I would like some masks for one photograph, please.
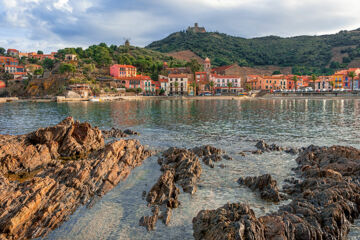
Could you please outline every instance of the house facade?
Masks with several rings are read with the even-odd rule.
[[[137,71],[136,67],[135,67],[131,65],[123,65],[115,64],[110,67],[110,75],[113,77],[121,78],[122,77],[134,77],[137,75]]]
[[[169,74],[168,78],[169,82],[169,94],[172,95],[176,94],[183,95],[188,95],[188,89],[189,79],[189,75],[185,74]]]
[[[210,79],[214,84],[214,91],[217,93],[235,93],[242,92],[243,90],[243,88],[241,86],[241,77],[228,75],[223,75],[211,74]]]

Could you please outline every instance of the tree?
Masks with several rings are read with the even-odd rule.
[[[196,81],[193,81],[191,84],[191,85],[193,89],[194,96],[198,95],[197,94],[197,86]]]
[[[36,69],[34,72],[34,75],[41,76],[39,75],[43,75],[44,71],[44,69],[42,68],[38,68],[40,69]]]
[[[232,82],[228,82],[227,85],[229,89],[229,95],[231,92],[231,87],[233,86]]]
[[[42,65],[45,69],[50,70],[52,70],[54,66],[54,62],[55,64],[54,60],[47,58],[46,57],[43,61]]]
[[[314,89],[315,91],[315,86],[317,78],[318,77],[314,74],[312,74],[311,79],[313,81]]]
[[[43,55],[44,54],[43,51],[39,50],[37,52],[38,55]]]
[[[273,72],[272,75],[280,75],[282,73],[278,70],[277,70]]]
[[[354,79],[356,76],[355,72],[354,71],[350,71],[349,73],[348,71],[348,78],[349,76],[352,80],[352,88],[351,88],[353,92],[354,88]]]
[[[68,73],[66,74],[73,73],[76,71],[76,67],[72,64],[64,63],[63,62],[60,66],[59,70],[61,74]]]
[[[215,86],[214,81],[210,81],[209,85],[211,89],[212,93],[214,93],[214,84]]]
[[[298,78],[295,74],[292,79],[294,82],[295,90],[297,90],[297,84]]]
[[[174,85],[175,87],[175,91],[177,95],[178,93],[178,89],[179,83],[176,81],[175,81]]]
[[[4,55],[6,52],[6,50],[4,48],[0,47],[0,55]]]

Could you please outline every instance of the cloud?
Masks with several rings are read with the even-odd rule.
[[[353,0],[301,0],[181,0],[56,0],[0,0],[0,45],[7,48],[18,48],[24,51],[42,49],[46,51],[52,51],[64,47],[85,47],[102,42],[110,44],[122,44],[125,39],[131,39],[131,43],[135,45],[144,46],[173,32],[185,29],[194,22],[198,22],[209,30],[222,32],[232,35],[247,37],[255,37],[267,35],[292,36],[307,34],[311,35],[337,32],[344,29],[355,29],[360,21],[360,16],[357,12],[360,6],[360,2]]]

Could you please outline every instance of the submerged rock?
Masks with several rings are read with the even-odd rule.
[[[261,196],[262,199],[270,201],[277,202],[278,202],[285,198],[279,193],[279,189],[278,189],[276,180],[273,179],[270,174],[266,174],[258,177],[253,177],[239,178],[238,183],[244,185],[245,185],[254,191],[257,190],[260,192]]]
[[[202,170],[199,158],[191,151],[184,149],[170,148],[163,153],[163,158],[159,158],[158,162],[161,166],[162,175],[159,178],[157,182],[151,189],[147,195],[146,199],[150,206],[158,206],[161,212],[159,217],[163,219],[164,224],[168,225],[172,214],[172,209],[177,208],[180,203],[178,199],[180,192],[179,188],[174,184],[177,184],[181,186],[184,192],[194,194],[197,189],[197,182],[200,177]],[[149,228],[145,223],[157,221],[158,217],[143,216],[142,221],[144,224],[139,225],[146,226],[148,230],[153,230],[152,225]]]
[[[262,217],[256,218],[248,206],[240,204],[228,204],[216,210],[203,210],[193,219],[194,239],[346,239],[352,222],[359,217],[360,201],[360,185],[359,181],[360,169],[360,151],[356,148],[339,146],[327,147],[320,147],[310,146],[302,151],[297,159],[298,167],[295,171],[302,176],[302,180],[290,179],[286,190],[292,199],[291,203],[282,207],[276,212]],[[250,179],[251,185],[258,186],[264,184],[258,184],[258,179]]]
[[[136,140],[121,140],[104,145],[104,141],[101,131],[87,123],[74,122],[73,118],[67,118],[56,126],[40,129],[30,134],[19,136],[8,136],[0,135],[0,239],[28,239],[46,236],[48,232],[57,227],[73,213],[79,205],[88,203],[93,199],[104,195],[129,175],[132,169],[140,165],[151,154]]]
[[[255,154],[261,154],[265,152],[284,151],[284,152],[289,154],[296,155],[300,152],[300,150],[295,148],[289,147],[282,147],[278,145],[274,144],[269,145],[263,140],[261,140],[257,142],[255,146],[258,150],[253,151],[252,153]]]

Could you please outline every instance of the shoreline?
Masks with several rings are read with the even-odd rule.
[[[239,96],[181,96],[177,97],[169,96],[128,96],[108,97],[104,97],[98,102],[104,102],[127,101],[137,101],[160,100],[261,100],[277,100],[288,99],[286,100],[306,99],[313,100],[311,99],[324,100],[351,99],[360,99],[360,95],[339,95],[335,96],[327,95],[316,96],[312,95],[307,96],[301,95],[266,95],[261,97]],[[45,102],[56,102],[60,103],[65,102],[91,102],[90,99],[92,98],[65,98],[61,97],[49,98],[26,98],[22,99],[17,97],[6,97],[4,98],[0,98],[0,103],[19,102],[21,103],[26,102],[34,102],[38,103]]]

